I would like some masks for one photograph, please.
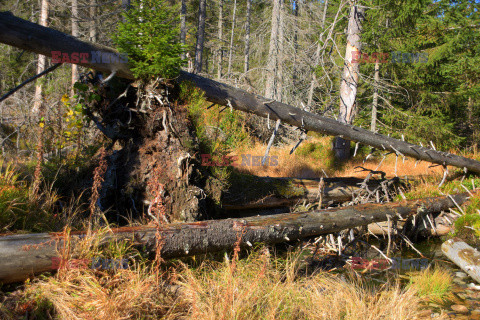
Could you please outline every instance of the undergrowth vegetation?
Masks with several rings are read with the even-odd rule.
[[[80,264],[64,264],[56,275],[43,278],[27,283],[22,300],[22,306],[27,305],[32,315],[43,315],[48,313],[63,319],[145,319],[149,318],[176,319],[180,318],[203,319],[394,319],[411,319],[421,310],[422,306],[416,287],[402,288],[397,284],[375,285],[366,282],[351,272],[336,275],[325,272],[311,272],[302,258],[304,254],[298,250],[279,256],[274,255],[266,248],[260,248],[252,252],[245,258],[239,259],[236,249],[232,255],[225,254],[223,261],[200,258],[171,262],[163,267],[161,273],[156,273],[146,259],[133,249],[116,243],[100,246],[97,241],[97,237],[88,237],[71,250],[69,256],[63,256],[66,262],[74,256],[80,259],[91,258],[92,254],[107,257],[136,257],[135,262],[130,258],[130,268],[104,271],[96,270]],[[6,318],[15,317],[15,313],[4,313]]]

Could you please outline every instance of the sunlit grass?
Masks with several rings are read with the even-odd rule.
[[[416,291],[418,296],[428,301],[440,303],[444,302],[451,298],[452,298],[453,278],[450,272],[439,267],[429,268],[411,275],[410,282],[408,286]]]

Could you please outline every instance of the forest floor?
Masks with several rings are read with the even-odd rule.
[[[65,264],[55,274],[46,274],[21,284],[4,285],[0,294],[0,319],[358,319],[480,319],[480,291],[469,283],[474,281],[447,261],[438,253],[439,239],[426,239],[416,245],[428,259],[428,268],[388,270],[367,267],[361,269],[353,268],[350,261],[340,261],[336,251],[324,241],[310,241],[272,246],[257,245],[246,251],[236,248],[231,252],[208,254],[166,261],[158,257],[154,261],[136,248],[120,243],[113,243],[100,247],[94,237],[87,237],[78,244],[73,261],[110,261],[100,269],[93,268],[84,263]],[[288,154],[297,141],[285,142],[271,148],[269,155],[277,159],[265,166],[241,165],[242,155],[263,156],[267,147],[257,139],[244,139],[229,149],[228,156],[238,156],[239,164],[234,170],[260,176],[308,178],[329,177],[366,177],[370,170],[383,171],[387,177],[406,177],[412,186],[403,196],[409,199],[464,192],[462,185],[470,190],[480,186],[480,179],[473,176],[466,176],[452,167],[445,183],[439,187],[443,174],[442,167],[399,157],[374,154],[365,161],[370,148],[360,147],[352,160],[339,165],[332,161],[331,138],[315,135],[309,136],[292,155]],[[80,217],[89,209],[80,203],[80,198],[65,200],[54,191],[53,182],[37,193],[32,190],[32,179],[21,170],[28,168],[33,173],[33,165],[26,162],[21,166],[15,158],[14,162],[2,162],[0,178],[0,221],[3,233],[58,231],[67,226],[79,228],[86,223]],[[480,225],[480,199],[475,198],[461,208],[464,212],[455,224],[456,230],[449,235],[462,236],[475,244],[480,234],[473,230]],[[230,126],[231,136],[242,136],[244,125],[237,119],[215,119],[224,122],[216,125],[227,133],[221,142],[212,144],[211,152],[222,149],[221,144],[230,141],[225,126]],[[407,248],[399,246],[390,256],[400,259],[420,259],[419,255]],[[365,257],[371,261],[380,257],[375,250],[367,248]],[[366,240],[380,247],[386,243],[386,237]],[[213,173],[222,176],[224,168],[212,168]],[[53,208],[62,201],[62,213]],[[472,153],[465,156],[478,159],[480,154]],[[83,170],[74,163],[76,173]],[[147,221],[130,221],[133,225]],[[44,168],[44,174],[48,175],[48,168]],[[205,130],[205,137],[212,134]],[[54,174],[54,179],[63,179]]]

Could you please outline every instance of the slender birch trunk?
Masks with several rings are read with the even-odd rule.
[[[376,132],[377,113],[378,105],[378,90],[380,71],[379,73],[380,68],[380,64],[378,60],[375,62],[374,77],[374,90],[372,108],[371,127],[371,131]]]
[[[72,0],[72,36],[76,38],[78,38],[80,34],[79,33],[79,15],[78,4],[78,0]],[[78,67],[76,64],[72,64],[72,96],[74,92],[73,90],[73,86],[77,80],[78,78]]]
[[[37,82],[35,89],[34,104],[32,110],[32,114],[36,114],[39,112],[42,101],[42,93],[43,89],[41,82]],[[48,9],[49,5],[48,0],[42,0],[41,7],[41,11],[39,24],[46,27],[48,18]],[[42,55],[39,55],[38,58],[37,70],[37,74],[43,72],[45,69],[46,60],[46,56]]]

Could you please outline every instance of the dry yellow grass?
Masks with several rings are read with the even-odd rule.
[[[309,139],[301,144],[299,148],[291,155],[289,154],[294,145],[285,146],[280,148],[276,147],[271,148],[269,155],[278,157],[278,166],[239,166],[238,169],[243,172],[261,176],[280,177],[315,178],[321,177],[325,175],[337,177],[364,177],[369,173],[354,167],[361,166],[367,169],[373,170],[377,169],[386,173],[387,177],[391,177],[395,176],[395,167],[398,176],[438,176],[440,180],[443,170],[441,166],[429,167],[433,164],[422,161],[417,163],[416,160],[409,158],[403,160],[402,156],[397,158],[393,154],[386,157],[378,168],[382,159],[381,157],[363,162],[365,155],[361,156],[358,155],[353,159],[341,165],[337,165],[333,163],[332,154],[327,150],[331,149],[331,138],[327,137],[318,138],[316,137],[309,137]],[[252,148],[237,150],[230,155],[252,154],[250,155],[263,156],[266,150],[266,145],[256,142]],[[300,151],[302,147],[305,143],[310,144],[315,144],[326,150],[319,154],[312,153],[303,155]]]
[[[259,257],[238,262],[235,268],[228,262],[218,265],[205,266],[197,270],[185,269],[180,280],[183,285],[191,307],[191,319],[336,319],[413,319],[420,311],[420,302],[414,290],[403,290],[393,284],[380,287],[370,287],[361,281],[355,281],[339,275],[334,275],[323,272],[308,276],[299,276],[296,258],[292,257],[283,264],[276,264],[263,255]]]
[[[137,264],[132,270],[118,270],[114,272],[103,272],[87,269],[63,269],[57,275],[39,280],[27,285],[25,292],[26,301],[34,299],[38,312],[49,310],[59,319],[234,319],[356,319],[414,319],[422,309],[415,288],[403,289],[396,283],[377,286],[368,285],[352,275],[336,275],[323,272],[307,275],[300,268],[300,254],[289,254],[285,260],[272,257],[265,248],[260,252],[251,254],[247,259],[227,259],[223,262],[206,261],[196,268],[181,263],[169,269],[164,278],[169,280],[159,281],[149,264]],[[83,252],[86,247],[95,242],[90,239],[78,252]],[[97,249],[91,248],[98,254]]]

